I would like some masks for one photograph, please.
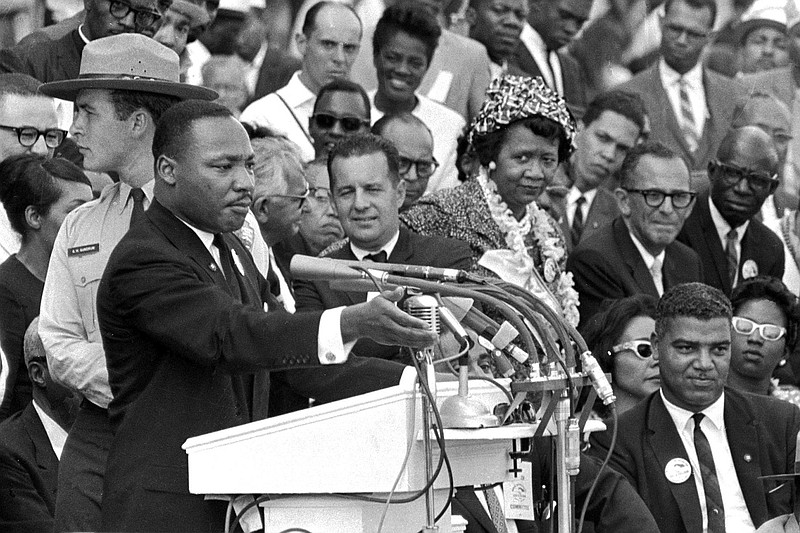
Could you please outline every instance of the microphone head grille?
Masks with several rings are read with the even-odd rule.
[[[415,295],[406,299],[405,304],[405,311],[412,316],[420,319],[424,321],[429,325],[429,329],[439,334],[441,330],[438,301],[432,295]]]

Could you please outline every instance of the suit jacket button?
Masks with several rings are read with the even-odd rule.
[[[748,463],[752,461],[752,456],[749,454],[744,454],[743,458],[745,462],[749,462]]]
[[[326,362],[327,361],[331,363],[335,362],[336,358],[335,354],[334,354],[331,352],[327,352],[325,355]]]

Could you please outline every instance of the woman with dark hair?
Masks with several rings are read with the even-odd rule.
[[[601,313],[588,322],[583,333],[584,339],[598,361],[604,372],[612,374],[612,388],[616,397],[617,412],[621,414],[650,394],[660,389],[660,379],[657,361],[653,357],[653,350],[650,339],[655,327],[654,319],[657,301],[652,295],[640,294],[614,301]],[[607,414],[601,410],[602,404],[598,401],[595,406],[601,416]]]
[[[67,214],[77,207],[93,198],[90,181],[79,167],[64,159],[58,158],[49,159],[42,155],[24,154],[10,157],[0,162],[0,196],[11,226],[21,236],[21,248],[0,265],[0,344],[7,358],[9,367],[0,409],[0,420],[25,407],[31,400],[31,387],[24,364],[23,347],[24,334],[31,321],[38,315],[45,278],[55,238]]]
[[[559,164],[567,159],[573,148],[576,124],[563,99],[540,79],[506,75],[493,81],[487,92],[487,98],[471,126],[469,136],[470,147],[479,164],[478,175],[456,188],[424,197],[400,217],[411,230],[427,235],[439,235],[466,241],[472,248],[475,267],[487,268],[504,279],[525,287],[547,301],[573,325],[578,324],[577,295],[573,288],[572,275],[565,271],[566,246],[557,223],[535,201],[553,178]]]
[[[772,379],[776,369],[780,364],[785,364],[789,354],[793,351],[797,342],[800,319],[800,308],[797,297],[778,279],[767,276],[759,276],[744,281],[735,288],[731,296],[733,312],[731,358],[727,385],[735,389],[762,395],[772,395],[800,405],[800,391],[794,386],[777,386],[777,379]]]

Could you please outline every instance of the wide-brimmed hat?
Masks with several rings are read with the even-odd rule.
[[[134,33],[126,33],[90,41],[83,49],[79,75],[77,79],[52,82],[41,85],[38,90],[46,95],[70,101],[74,101],[78,92],[83,89],[119,89],[173,96],[183,99],[215,100],[219,95],[209,89],[180,82],[180,72],[179,57],[174,51],[143,35]]]
[[[786,0],[755,0],[747,10],[742,14],[740,23],[735,28],[737,42],[743,43],[748,34],[758,27],[771,27],[781,32],[787,32],[787,4]]]

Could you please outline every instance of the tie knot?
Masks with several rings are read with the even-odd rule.
[[[132,188],[130,194],[130,195],[133,199],[135,203],[142,203],[145,196],[145,195],[144,191],[140,188]]]
[[[386,263],[388,259],[387,251],[383,250],[373,254],[369,254],[364,257],[364,260],[368,260],[370,261],[382,263]]]
[[[736,241],[738,237],[738,232],[736,228],[733,228],[727,232],[727,240],[732,241]]]
[[[222,250],[227,249],[227,245],[225,242],[222,234],[215,234],[212,242],[214,246],[216,246],[220,251]]]
[[[695,423],[695,427],[700,427],[700,425],[705,416],[703,413],[696,413],[691,417],[694,419]]]
[[[578,207],[582,206],[587,201],[585,197],[586,196],[581,195],[576,199],[575,203],[576,203]]]
[[[658,256],[656,256],[652,265],[651,270],[652,271],[656,271],[660,272],[663,266],[663,262],[661,258]]]

